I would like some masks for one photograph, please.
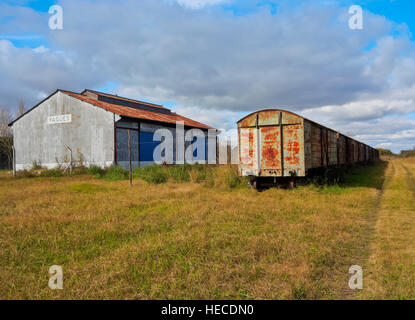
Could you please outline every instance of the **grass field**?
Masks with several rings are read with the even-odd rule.
[[[110,181],[87,175],[64,177],[11,178],[7,172],[0,172],[0,299],[353,299],[376,298],[407,299],[415,297],[415,159],[397,159],[351,170],[345,183],[339,186],[303,186],[294,190],[270,189],[259,193],[244,186],[218,183],[209,186],[196,178],[186,182],[148,183],[136,177],[131,188],[126,181]],[[364,289],[355,291],[349,288],[349,267],[356,264],[363,267]],[[59,264],[63,269],[63,290],[50,290],[48,268]],[[220,180],[229,168],[220,168],[214,178]]]

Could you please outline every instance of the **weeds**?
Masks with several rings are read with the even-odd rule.
[[[35,162],[34,160],[32,166],[31,170],[38,170],[45,169],[42,166],[40,160],[39,162],[35,160]]]
[[[137,168],[133,170],[133,178],[138,178],[142,179],[147,182],[150,183],[158,184],[167,182],[168,178],[167,170],[162,166],[156,165],[152,165],[142,168]]]
[[[41,171],[40,176],[43,177],[60,177],[64,176],[64,174],[61,170],[55,169],[50,169],[52,170],[47,170]]]
[[[100,167],[95,165],[91,165],[87,170],[87,174],[89,174],[97,178],[101,178],[105,175],[106,171],[106,170]]]
[[[104,176],[103,176],[105,180],[113,181],[122,180],[128,179],[128,171],[120,167],[116,166],[112,167],[111,167],[106,171]]]

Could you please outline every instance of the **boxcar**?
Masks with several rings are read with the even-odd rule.
[[[312,169],[338,165],[342,165],[373,160],[379,157],[378,151],[364,144],[333,130],[288,111],[275,109],[269,109],[255,112],[238,121],[239,157],[239,172],[240,176],[263,177],[304,177]]]

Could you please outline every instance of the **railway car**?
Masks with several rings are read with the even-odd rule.
[[[255,112],[238,121],[239,157],[239,175],[252,177],[255,184],[262,179],[304,177],[313,169],[370,161],[380,158],[377,150],[329,128],[288,111],[276,109],[269,109]]]

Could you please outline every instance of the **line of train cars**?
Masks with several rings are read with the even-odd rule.
[[[261,182],[281,180],[286,177],[293,183],[293,177],[305,177],[314,169],[322,168],[339,165],[343,165],[361,162],[367,162],[379,159],[379,154],[378,150],[310,120],[288,111],[276,109],[269,109],[252,113],[237,122],[239,145],[239,176],[250,176],[255,187]]]

